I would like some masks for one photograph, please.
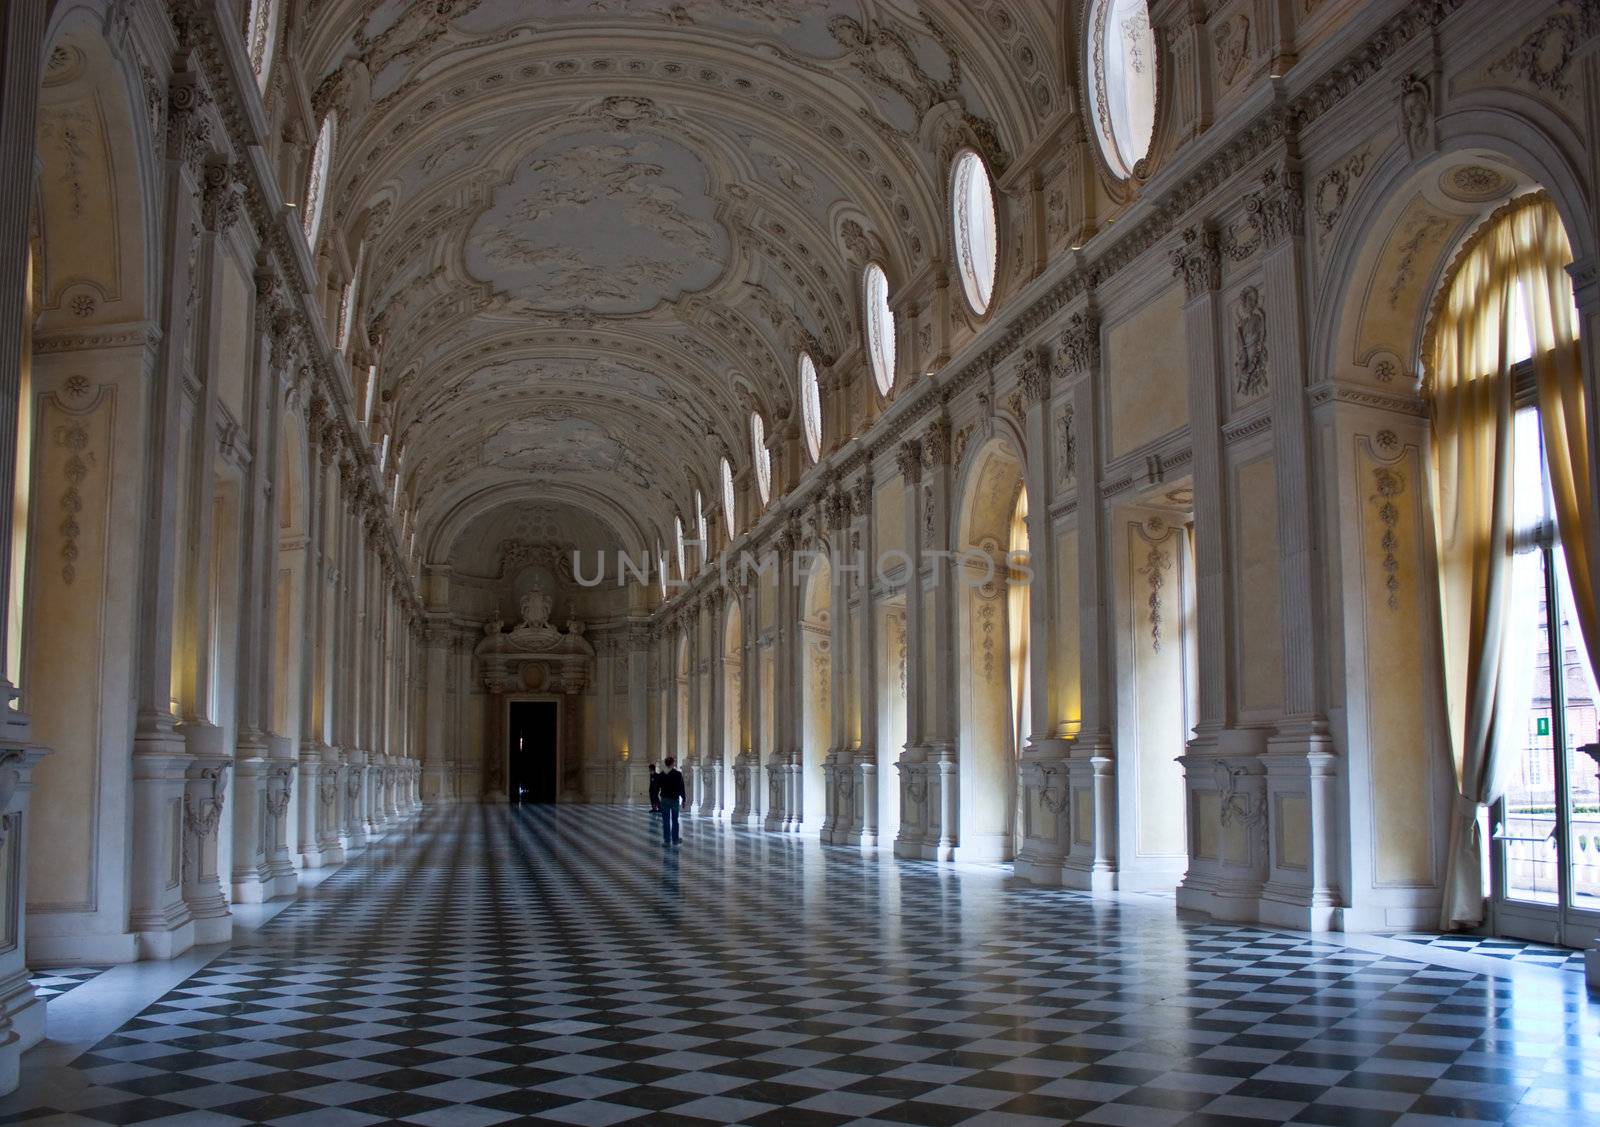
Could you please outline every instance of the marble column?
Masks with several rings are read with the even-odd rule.
[[[1188,827],[1189,865],[1177,892],[1179,906],[1228,919],[1255,920],[1268,865],[1264,833],[1255,832],[1266,820],[1264,753],[1267,731],[1235,726],[1237,697],[1233,660],[1199,660],[1195,724],[1182,759]],[[1189,373],[1188,390],[1193,476],[1196,651],[1203,656],[1235,654],[1233,582],[1229,554],[1230,496],[1222,437],[1227,391],[1220,331],[1221,250],[1218,233],[1206,226],[1185,231],[1181,247],[1172,256],[1173,273],[1185,283],[1184,323]],[[1228,841],[1230,848],[1208,852],[1200,846],[1203,840]],[[1202,825],[1200,820],[1215,818],[1215,825]]]
[[[959,697],[957,616],[960,592],[951,540],[954,525],[951,462],[952,437],[949,417],[941,415],[928,425],[921,438],[923,496],[915,586],[924,589],[924,629],[918,667],[921,677],[918,737],[926,763],[929,827],[924,840],[923,855],[938,860],[953,860],[962,843],[960,831],[960,772],[957,705]],[[987,860],[1000,851],[986,848],[978,856]]]
[[[1052,424],[1059,406],[1052,394],[1051,368],[1040,347],[1025,354],[1017,377],[1025,406],[1024,435],[1026,445],[1025,484],[1028,500],[1029,635],[1029,708],[1027,745],[1019,751],[1021,845],[1015,862],[1016,876],[1049,886],[1062,883],[1061,867],[1070,844],[1068,762],[1072,745],[1058,734],[1057,720],[1061,715],[1059,676],[1051,676],[1056,647],[1056,532],[1052,516],[1057,502],[1057,461],[1066,455],[1056,445],[1067,442],[1072,430],[1072,415],[1064,414],[1063,436],[1058,437]]]
[[[148,480],[149,509],[142,565],[147,581],[141,606],[140,686],[134,746],[133,872],[135,901],[131,917],[142,957],[169,958],[195,943],[219,942],[231,936],[231,921],[216,870],[217,838],[231,755],[222,738],[222,730],[210,724],[211,707],[197,678],[194,711],[179,733],[172,718],[171,652],[179,576],[209,567],[210,477],[197,475],[188,479],[204,502],[194,510],[203,534],[189,542],[205,554],[192,561],[180,561],[181,460],[192,453],[183,449],[184,343],[188,332],[187,300],[202,301],[203,344],[195,351],[214,375],[218,334],[216,327],[215,244],[199,246],[190,260],[191,240],[202,240],[202,215],[197,206],[209,136],[198,75],[185,71],[174,76],[169,87],[167,230],[166,290],[162,318],[165,349],[154,392]],[[196,428],[200,467],[206,467],[213,440],[208,412]],[[206,626],[191,636],[197,650],[208,651],[209,615],[197,618]],[[174,803],[181,803],[183,833],[174,835],[169,829]],[[209,405],[215,395],[215,380],[204,378],[202,400]],[[170,882],[173,871],[181,873],[177,888]],[[205,651],[200,670],[214,656]]]
[[[1256,199],[1264,240],[1261,293],[1266,320],[1266,346],[1276,485],[1283,671],[1283,714],[1262,758],[1267,774],[1262,822],[1287,799],[1304,800],[1309,814],[1293,852],[1307,863],[1285,866],[1273,855],[1258,914],[1262,922],[1319,931],[1333,926],[1341,899],[1334,882],[1335,848],[1340,833],[1334,823],[1333,787],[1338,769],[1327,719],[1326,666],[1329,656],[1316,519],[1318,509],[1313,466],[1314,453],[1307,390],[1307,363],[1303,310],[1307,307],[1303,184],[1295,161],[1287,159],[1267,173]]]
[[[799,587],[795,566],[799,537],[798,528],[790,523],[781,528],[776,539],[778,577],[774,640],[774,698],[772,712],[774,727],[767,764],[767,809],[763,826],[770,831],[795,832],[802,827],[800,772],[803,760],[800,725],[804,690],[801,654],[804,643],[800,628]]]
[[[900,821],[893,848],[895,856],[916,859],[928,857],[927,848],[939,841],[938,797],[921,740],[925,673],[924,588],[922,580],[922,514],[924,510],[921,443],[917,438],[903,440],[896,452],[897,464],[905,494],[904,519],[904,542],[908,559],[904,577],[906,616],[906,745],[899,751]]]
[[[705,619],[708,638],[704,677],[706,682],[705,734],[702,757],[702,788],[700,814],[707,816],[720,816],[724,810],[725,746],[725,723],[724,630],[725,592],[719,587],[713,587],[707,598]]]
[[[823,762],[825,810],[819,833],[823,842],[832,843],[848,840],[850,824],[854,816],[858,782],[850,733],[849,685],[851,676],[849,587],[847,566],[848,520],[848,501],[836,482],[829,486],[822,499],[822,522],[827,539],[830,615],[828,639],[830,658],[829,690],[831,703],[829,745]]]
[[[321,593],[324,579],[324,562],[322,517],[326,477],[322,429],[327,415],[327,400],[317,393],[311,398],[306,423],[306,540],[302,580],[301,651],[297,656],[300,681],[300,735],[298,751],[298,801],[296,807],[300,863],[305,869],[323,866],[319,800],[324,745],[318,696],[321,690],[318,674],[323,657],[320,632],[322,619]]]
[[[277,774],[284,765],[272,744],[267,722],[274,651],[272,610],[277,538],[272,486],[276,462],[278,405],[284,370],[292,362],[287,313],[273,308],[268,332],[261,336],[246,383],[250,458],[240,495],[238,640],[234,658],[236,736],[233,757],[231,900],[247,904],[294,891],[293,867],[279,878],[271,865],[276,825],[268,825],[267,791],[292,786],[292,771],[284,781]]]
[[[1074,415],[1076,503],[1078,550],[1078,610],[1082,721],[1068,761],[1070,788],[1070,846],[1062,871],[1063,885],[1098,892],[1116,888],[1116,811],[1111,702],[1115,655],[1109,628],[1108,583],[1104,561],[1105,512],[1099,496],[1102,387],[1100,322],[1092,304],[1070,315],[1059,337],[1056,380]]]
[[[880,785],[884,775],[879,762],[899,755],[899,750],[879,747],[878,641],[877,608],[874,598],[876,539],[873,518],[873,478],[869,468],[855,481],[846,494],[849,502],[847,552],[848,564],[841,564],[837,570],[850,576],[846,589],[854,595],[839,606],[848,608],[851,620],[849,674],[852,679],[855,704],[850,741],[853,751],[853,784],[841,784],[853,791],[850,820],[840,843],[871,851],[891,842],[897,827],[883,827],[880,822]]]

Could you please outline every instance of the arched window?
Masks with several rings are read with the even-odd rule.
[[[750,419],[753,462],[758,492],[763,506],[770,500],[771,478],[771,453],[766,447],[765,424],[759,413],[752,412]]]
[[[250,0],[246,33],[246,46],[253,72],[261,89],[265,90],[269,77],[277,38],[280,6],[279,0]]]
[[[737,529],[736,524],[736,497],[733,470],[728,459],[724,456],[720,462],[720,477],[724,515],[730,542],[735,537]]]
[[[694,495],[695,499],[695,513],[694,524],[698,547],[699,562],[702,566],[709,560],[709,542],[707,520],[705,513],[702,492],[697,488]]]
[[[822,426],[820,392],[815,366],[809,354],[802,352],[799,359],[798,370],[804,434],[807,448],[813,462],[820,460],[822,445]]]
[[[1432,424],[1432,483],[1444,665],[1453,761],[1461,795],[1452,829],[1446,919],[1478,923],[1487,891],[1500,900],[1547,905],[1552,913],[1590,906],[1600,898],[1600,881],[1580,878],[1582,838],[1558,828],[1580,816],[1574,802],[1594,800],[1574,786],[1553,785],[1563,775],[1593,779],[1591,765],[1579,762],[1575,747],[1594,738],[1595,660],[1600,656],[1600,609],[1597,605],[1596,514],[1587,502],[1590,447],[1570,265],[1573,253],[1556,207],[1542,192],[1509,203],[1473,234],[1456,259],[1433,312],[1422,352]],[[1373,470],[1379,499],[1390,513],[1408,511],[1404,464]],[[1479,803],[1492,803],[1491,890],[1482,888],[1484,840],[1474,831]],[[1407,589],[1390,572],[1387,606],[1397,608]]]
[[[955,159],[952,176],[952,211],[956,256],[966,298],[973,311],[981,315],[987,311],[993,293],[998,251],[995,210],[990,177],[982,159],[972,150],[963,150]]]
[[[675,545],[675,556],[680,579],[687,579],[687,574],[684,526],[681,516],[675,516],[674,521]]]
[[[1020,492],[1009,527],[1007,601],[1013,749],[1023,748],[1029,735],[1029,714],[1031,709],[1030,590],[1026,576],[1029,563],[1029,541],[1027,527],[1028,501],[1025,489]]]
[[[318,135],[312,157],[304,201],[303,228],[307,241],[314,253],[321,224],[331,161],[334,136],[334,115],[330,113],[324,119]]]
[[[1157,92],[1155,42],[1146,0],[1095,0],[1089,22],[1085,72],[1091,76],[1089,99],[1094,132],[1102,155],[1113,172],[1124,178],[1131,176],[1136,165],[1148,155],[1153,136]]]
[[[875,382],[881,395],[887,396],[895,383],[896,342],[895,337],[895,316],[890,306],[888,279],[882,268],[875,262],[867,265],[863,276],[866,342]]]

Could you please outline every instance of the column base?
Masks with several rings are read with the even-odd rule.
[[[1060,887],[1071,890],[1089,892],[1095,894],[1106,894],[1119,891],[1119,874],[1109,863],[1088,867],[1073,865],[1070,861],[1060,867]]]
[[[326,859],[321,848],[308,848],[302,850],[300,854],[302,868],[307,869],[315,869],[320,868],[329,863]]]
[[[275,899],[296,896],[298,889],[298,874],[290,865],[286,871],[275,870],[268,888],[268,897]]]
[[[1273,896],[1270,887],[1259,903],[1258,920],[1262,923],[1299,930],[1317,932],[1340,930],[1342,926],[1342,907],[1332,900],[1283,899]]]
[[[136,950],[135,958],[139,960],[169,960],[187,952],[198,943],[196,923],[192,918],[171,929],[151,928],[135,932]]]
[[[8,1022],[19,1043],[19,1051],[28,1049],[42,1040],[45,1030],[46,1000],[35,993],[28,972],[24,969],[11,977],[0,989],[0,1029]]]
[[[203,914],[197,914],[193,922],[194,945],[206,945],[227,942],[232,939],[232,916],[224,903],[219,911],[208,911]]]
[[[1031,858],[1024,855],[1018,857],[1014,863],[1014,875],[1019,879],[1044,887],[1061,887],[1063,883],[1062,864],[1060,858]]]
[[[271,894],[268,887],[257,874],[252,873],[242,879],[235,879],[231,884],[232,891],[231,896],[232,902],[252,904],[264,902]]]

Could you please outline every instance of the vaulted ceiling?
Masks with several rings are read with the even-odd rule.
[[[622,544],[642,545],[663,534],[699,487],[711,501],[719,455],[747,466],[749,410],[779,427],[795,408],[795,355],[806,347],[825,371],[858,348],[860,268],[876,258],[899,287],[947,255],[946,163],[960,145],[976,145],[998,171],[1030,142],[1061,102],[1055,6],[1045,0],[684,0],[311,0],[303,45],[314,104],[338,123],[329,205],[353,257],[362,243],[362,305],[380,345],[382,394],[423,532],[459,522],[461,510],[537,497],[605,514]]]

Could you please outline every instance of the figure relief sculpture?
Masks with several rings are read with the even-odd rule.
[[[1254,286],[1249,286],[1240,293],[1235,310],[1235,391],[1243,398],[1253,398],[1265,391],[1267,384],[1267,329],[1265,312],[1261,306],[1259,290]]]

